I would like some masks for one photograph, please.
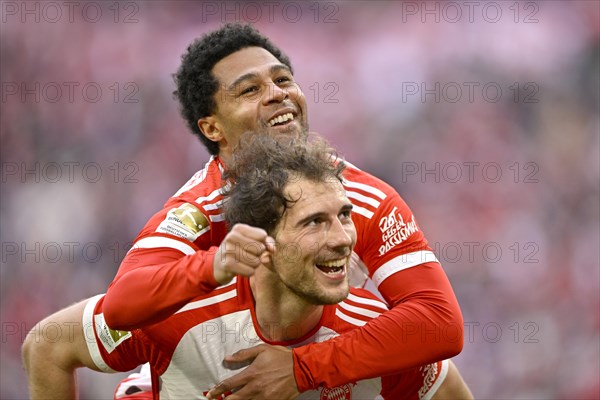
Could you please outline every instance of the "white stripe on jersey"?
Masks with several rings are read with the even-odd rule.
[[[85,306],[82,319],[85,340],[87,345],[88,351],[93,361],[98,368],[104,372],[113,373],[117,372],[108,366],[102,357],[99,349],[97,340],[94,333],[94,327],[95,325],[93,319],[94,309],[100,298],[104,296],[104,294],[100,294],[89,299]]]
[[[370,197],[365,196],[359,193],[352,191],[346,190],[346,195],[348,198],[352,198],[364,203],[368,204],[376,208],[380,206],[380,202]]]
[[[195,201],[196,203],[201,204],[204,202],[208,202],[215,199],[220,193],[221,195],[221,188],[219,188],[210,193],[208,196],[204,197],[198,197]]]
[[[155,236],[151,237],[146,237],[136,242],[129,251],[130,252],[136,249],[163,248],[171,248],[180,251],[186,255],[190,255],[196,252],[192,247],[180,241],[173,239],[160,236]]]
[[[439,262],[433,252],[428,250],[422,250],[396,257],[379,267],[375,272],[372,277],[373,282],[375,283],[377,287],[386,279],[397,272],[428,262]]]
[[[387,197],[385,193],[379,189],[376,188],[372,186],[361,183],[345,180],[342,182],[344,186],[350,188],[356,188],[374,195],[378,197],[382,200],[383,200]]]
[[[223,204],[223,200],[220,200],[212,204],[208,204],[203,206],[204,209],[208,211],[209,210],[215,210],[221,208],[222,204]]]
[[[360,297],[352,294],[353,293],[349,293],[347,299],[357,303],[373,306],[382,309],[383,311],[387,311],[388,309],[384,303],[378,300]]]
[[[238,289],[234,288],[229,291],[216,296],[205,299],[200,300],[193,302],[187,304],[175,313],[175,314],[186,311],[190,310],[205,307],[217,303],[230,299],[237,296],[237,290]]]
[[[218,287],[212,290],[222,289],[233,285],[237,283],[237,276],[234,276],[234,277],[230,282]]]
[[[381,203],[379,199],[384,200],[386,198],[386,194],[377,188],[364,184],[345,180],[343,184],[345,188],[346,195],[351,201],[353,205],[353,212],[361,215],[369,219],[373,217],[375,210],[379,207]],[[356,188],[371,194],[371,196],[367,196],[361,193],[348,189],[349,188]],[[373,212],[367,208],[357,204],[357,201],[368,205],[374,208]],[[379,198],[380,199],[375,198],[375,196]]]
[[[355,204],[354,205],[353,203],[352,212],[362,215],[367,218],[370,219],[374,214],[374,213],[362,207],[358,206]]]
[[[209,218],[211,222],[220,222],[225,220],[225,218],[224,214],[219,214],[215,215],[209,215]]]
[[[348,311],[365,316],[372,318],[374,318],[378,317],[381,313],[370,310],[363,308],[358,307],[348,304],[343,301],[338,305],[342,308]]]
[[[349,316],[341,312],[339,308],[336,308],[335,314],[340,318],[345,321],[353,325],[357,326],[361,326],[365,325],[368,321],[363,321]]]

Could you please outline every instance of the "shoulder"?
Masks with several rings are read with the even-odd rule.
[[[202,170],[198,171],[177,193],[167,200],[162,209],[153,215],[142,231],[138,238],[162,234],[183,239],[189,242],[194,242],[212,227],[213,223],[223,221],[221,207],[223,198],[222,193],[223,182],[222,178],[223,168],[217,158],[212,157]]]
[[[387,183],[379,178],[369,173],[358,168],[348,161],[344,161],[346,167],[343,173],[344,181],[345,179],[344,185],[346,188],[357,189],[370,193],[374,196],[378,197],[383,200],[390,194],[395,192],[395,189]]]
[[[200,203],[209,202],[220,195],[220,190],[223,183],[222,176],[224,172],[224,168],[218,157],[212,156],[202,169],[198,171],[170,198],[166,203],[191,202]]]
[[[394,188],[382,180],[348,163],[343,175],[343,185],[347,196],[353,205],[354,220],[358,230],[366,229],[363,224],[369,225],[373,221],[378,224],[382,218],[396,210],[409,217],[411,213],[409,207]]]

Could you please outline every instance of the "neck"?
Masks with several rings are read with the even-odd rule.
[[[263,267],[259,267],[250,281],[251,288],[255,303],[256,315],[261,334],[267,339],[280,342],[297,339],[309,333],[320,321],[324,307],[320,305],[310,304],[291,291],[271,272]]]
[[[230,152],[221,150],[218,155],[218,156],[220,160],[227,169],[228,164],[229,165],[230,165],[232,156]]]

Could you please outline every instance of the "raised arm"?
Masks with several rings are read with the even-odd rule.
[[[220,285],[215,281],[212,266],[216,247],[208,251],[198,250],[194,244],[173,237],[151,236],[146,242],[143,238],[137,241],[132,250],[127,254],[120,267],[118,274],[108,288],[104,304],[104,312],[107,324],[113,329],[124,330],[133,330],[162,320],[170,316],[194,297],[208,293]],[[156,247],[141,247],[151,245]]]
[[[161,321],[172,315],[193,298],[209,293],[217,287],[227,283],[237,274],[251,276],[260,263],[260,256],[267,247],[267,235],[264,230],[239,224],[228,233],[219,247],[213,246],[206,250],[202,250],[193,242],[166,234],[155,234],[138,239],[123,261],[117,275],[107,290],[103,309],[107,324],[113,329],[124,330],[133,330]]]
[[[221,168],[213,157],[206,167],[195,175],[148,221],[119,267],[119,271],[107,291],[104,303],[104,312],[107,324],[113,329],[128,330],[140,328],[163,320],[171,315],[192,299],[210,292],[217,287],[227,283],[237,274],[249,276],[260,263],[258,258],[266,248],[266,232],[246,226],[237,227],[228,232],[222,215]]]

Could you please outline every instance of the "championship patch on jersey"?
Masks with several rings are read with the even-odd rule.
[[[186,203],[169,211],[165,219],[160,224],[156,230],[157,232],[170,234],[193,242],[203,233],[210,229],[209,221],[203,213],[195,206],[189,203]]]
[[[389,250],[405,241],[409,236],[418,231],[418,227],[415,220],[414,215],[412,215],[411,220],[407,222],[405,222],[401,214],[397,211],[397,207],[396,207],[387,215],[380,219],[379,226],[382,233],[382,240],[383,244],[379,249],[380,256],[386,254]]]
[[[131,332],[125,331],[114,330],[110,328],[106,325],[103,313],[94,316],[94,324],[96,329],[96,333],[100,341],[104,347],[106,351],[110,354],[121,343],[132,336]]]

